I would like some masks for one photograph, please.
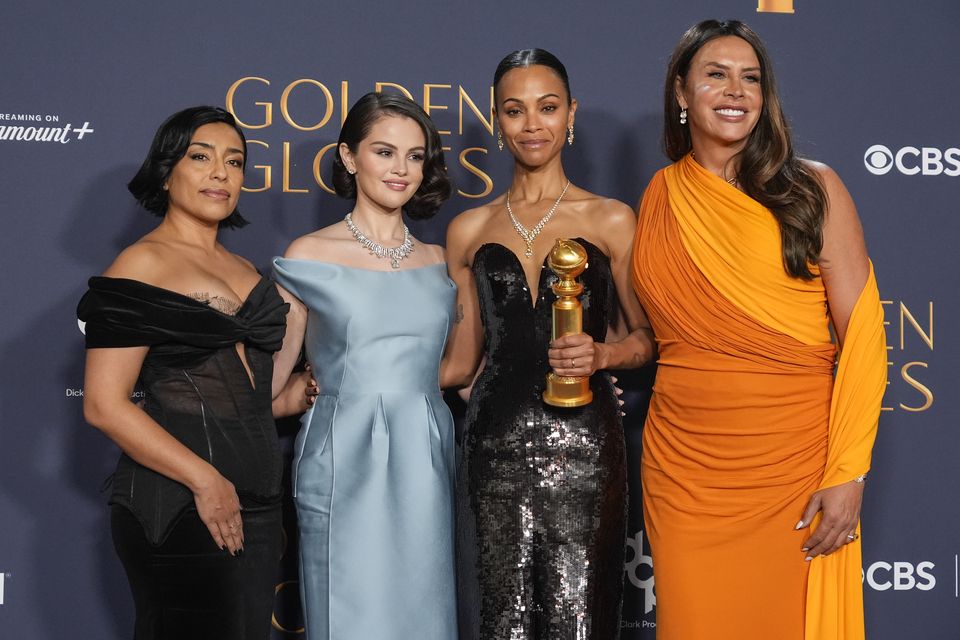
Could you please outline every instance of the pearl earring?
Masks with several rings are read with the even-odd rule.
[[[682,108],[679,115],[679,120],[681,125],[685,125],[687,122],[687,116],[688,112],[686,108]]]

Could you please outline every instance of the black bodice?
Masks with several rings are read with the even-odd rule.
[[[94,276],[78,307],[78,317],[85,322],[86,348],[149,346],[141,371],[140,384],[144,394],[144,410],[168,432],[214,467],[234,484],[244,509],[276,503],[281,497],[282,462],[271,409],[272,353],[281,347],[287,307],[270,280],[261,279],[235,315],[226,314],[188,296],[133,280]],[[145,528],[147,538],[160,544],[183,511],[193,506],[193,495],[186,487],[137,463],[123,454],[114,475],[111,502],[129,508]],[[249,376],[235,347],[243,342]]]
[[[481,315],[484,324],[487,367],[508,366],[529,375],[535,371],[544,375],[549,371],[547,348],[551,339],[552,317],[552,305],[556,298],[551,286],[558,279],[544,261],[539,276],[537,299],[533,302],[520,260],[513,251],[500,244],[488,243],[481,246],[476,253],[473,264]],[[580,238],[576,238],[588,253],[588,266],[579,279],[585,289],[580,299],[583,309],[583,329],[598,342],[604,341],[616,300],[616,292],[612,277],[609,258],[590,242]]]

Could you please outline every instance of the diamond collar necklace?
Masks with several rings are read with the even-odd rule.
[[[553,205],[535,226],[528,231],[519,221],[513,213],[510,202],[510,190],[506,195],[506,209],[513,225],[517,232],[525,242],[526,248],[524,255],[528,258],[533,257],[533,243],[537,236],[554,214],[571,183],[569,179]]]
[[[352,211],[345,216],[344,220],[347,227],[358,243],[379,259],[384,258],[389,258],[391,262],[391,267],[397,270],[400,266],[400,261],[406,258],[413,252],[414,248],[411,236],[408,227],[403,223],[404,238],[403,243],[396,247],[387,248],[382,245],[367,238],[352,221]]]

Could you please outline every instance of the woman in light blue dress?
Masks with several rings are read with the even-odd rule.
[[[274,276],[290,306],[286,338],[276,360],[274,388],[279,390],[304,345],[320,390],[314,406],[305,416],[294,447],[293,488],[300,526],[301,593],[308,640],[451,640],[457,635],[454,563],[454,438],[452,417],[440,393],[439,366],[455,311],[455,287],[448,277],[442,248],[414,240],[403,223],[402,214],[421,219],[431,217],[450,193],[438,132],[419,105],[401,96],[371,93],[358,100],[344,121],[335,158],[333,181],[338,195],[355,200],[354,208],[342,221],[297,239],[274,264]]]

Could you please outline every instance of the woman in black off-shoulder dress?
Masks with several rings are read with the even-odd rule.
[[[458,366],[462,382],[469,382],[481,354],[484,362],[470,395],[463,446],[458,513],[461,638],[492,640],[611,640],[619,635],[627,502],[625,446],[618,399],[606,369],[636,367],[650,360],[653,352],[652,336],[626,275],[636,217],[627,205],[595,195],[569,183],[561,162],[561,149],[573,143],[575,107],[564,66],[549,52],[536,49],[513,52],[502,61],[493,78],[500,148],[508,148],[515,162],[510,189],[487,205],[460,214],[448,228],[447,246],[450,274],[457,284],[461,318],[450,337],[448,375]],[[554,276],[545,260],[556,238],[576,238],[588,252],[588,267],[581,277],[584,333],[550,341]],[[582,408],[564,409],[544,405],[542,396],[548,371],[563,376],[589,376],[594,401]]]
[[[93,277],[77,311],[85,326],[87,352],[84,416],[119,445],[123,452],[114,475],[110,502],[114,545],[129,579],[136,610],[135,639],[265,640],[269,635],[275,574],[281,551],[281,459],[272,415],[303,409],[305,380],[301,375],[275,403],[272,397],[272,355],[283,343],[286,308],[275,287],[245,260],[226,251],[216,240],[219,227],[245,225],[235,208],[243,177],[245,142],[230,113],[211,107],[197,107],[174,114],[158,131],[145,163],[129,187],[142,205],[164,218],[158,227],[123,252],[102,277]],[[140,407],[130,397],[138,380],[145,397]]]

